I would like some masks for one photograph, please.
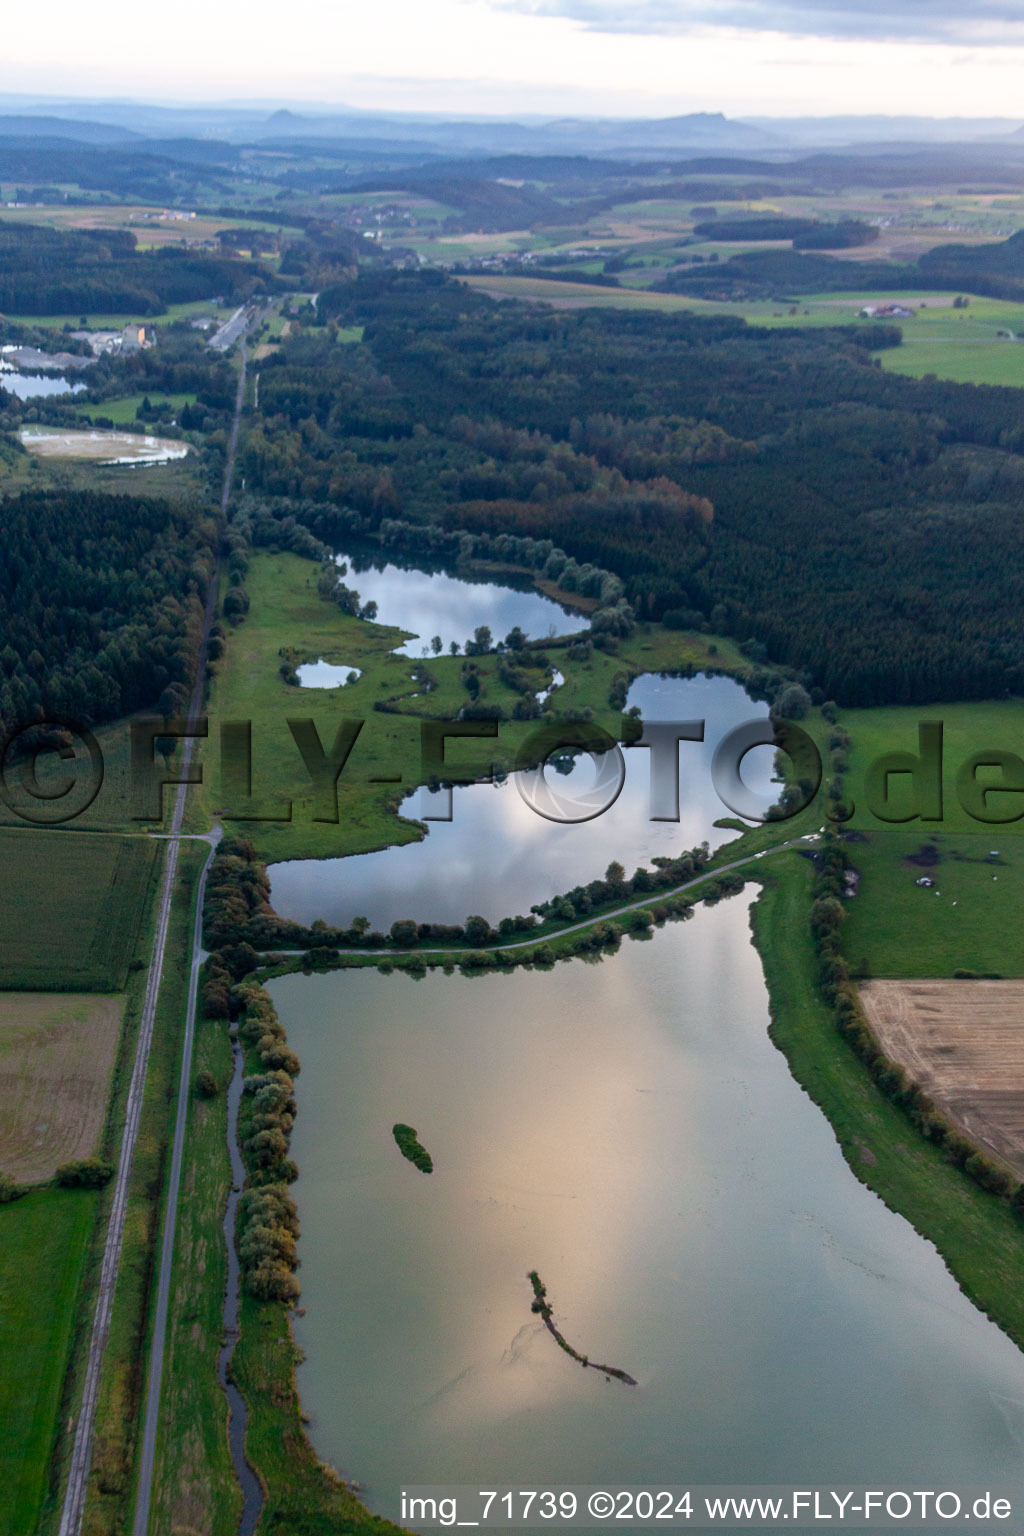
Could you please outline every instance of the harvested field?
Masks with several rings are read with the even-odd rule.
[[[123,1006],[123,997],[43,993],[0,993],[0,1168],[20,1182],[36,1182],[50,1178],[59,1164],[95,1155],[103,1128]]]
[[[1024,980],[877,980],[864,983],[859,989],[865,1012],[888,1057],[899,1065],[982,1151],[994,1152],[1024,1178]]]

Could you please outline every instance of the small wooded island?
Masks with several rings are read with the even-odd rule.
[[[534,1300],[531,1307],[532,1312],[540,1315],[546,1326],[562,1349],[585,1368],[591,1368],[604,1373],[607,1377],[613,1377],[628,1385],[637,1385],[636,1379],[624,1371],[604,1364],[592,1363],[587,1356],[581,1354],[569,1344],[554,1323],[552,1309],[547,1300],[546,1288],[535,1270],[528,1275],[534,1290]]]
[[[430,1155],[418,1140],[417,1133],[413,1127],[402,1123],[396,1123],[393,1127],[393,1136],[403,1156],[423,1172],[428,1173],[433,1172],[433,1163]]]

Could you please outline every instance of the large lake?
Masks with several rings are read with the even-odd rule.
[[[521,589],[496,580],[470,579],[441,570],[429,571],[391,559],[359,553],[338,555],[339,562],[348,567],[345,584],[358,591],[363,602],[374,601],[378,606],[377,622],[413,631],[415,637],[398,648],[400,654],[419,657],[429,653],[431,640],[438,635],[447,654],[452,641],[463,646],[479,626],[489,627],[496,642],[517,626],[532,640],[571,634],[587,628],[587,616],[564,607],[543,595],[525,580]]]
[[[426,839],[374,853],[332,860],[286,862],[270,866],[272,904],[283,917],[309,923],[319,918],[346,926],[356,916],[367,916],[374,927],[385,929],[398,917],[456,923],[477,912],[496,923],[502,916],[528,912],[531,905],[603,875],[611,859],[622,860],[629,873],[655,855],[672,855],[706,840],[715,848],[736,834],[713,826],[713,821],[732,814],[718,798],[711,782],[711,758],[720,738],[742,721],[766,717],[768,711],[729,677],[665,678],[651,675],[636,680],[628,695],[628,705],[638,705],[645,720],[706,720],[705,742],[680,745],[680,822],[649,821],[650,752],[642,747],[625,749],[626,779],[621,795],[605,814],[582,824],[557,824],[543,818],[524,801],[514,781],[453,788],[451,821],[429,821]],[[744,762],[744,780],[771,803],[772,750],[756,747]],[[595,775],[589,758],[583,758],[570,775],[551,777],[559,788],[586,788]],[[443,811],[442,798],[417,792],[402,805],[410,818]]]
[[[317,1453],[360,1482],[372,1509],[397,1517],[400,1488],[416,1482],[538,1487],[563,1483],[823,1483],[939,1489],[974,1484],[1013,1494],[1024,1450],[1024,1356],[961,1295],[935,1250],[851,1175],[825,1119],[794,1082],[768,1036],[767,998],[743,896],[698,914],[602,961],[472,979],[435,973],[422,982],[366,970],[280,978],[269,986],[301,1065],[295,1138],[304,1314],[293,1326],[306,1358],[297,1379]],[[572,1363],[530,1312],[529,1269],[539,1270],[565,1336],[582,1352],[632,1373],[634,1390]],[[414,1125],[436,1164],[428,1178],[400,1157],[390,1132],[397,1120]]]

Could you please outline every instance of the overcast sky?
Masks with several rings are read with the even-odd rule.
[[[488,113],[582,113],[656,115],[718,109],[730,115],[866,113],[1024,117],[1024,0],[660,0],[339,0],[179,0],[171,7],[142,7],[137,0],[51,0],[37,8],[7,0],[0,53],[0,91],[180,100],[307,99],[372,108]]]

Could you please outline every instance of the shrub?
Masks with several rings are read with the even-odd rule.
[[[253,1268],[245,1270],[245,1284],[250,1293],[261,1300],[293,1303],[300,1296],[300,1288],[294,1275],[284,1262],[272,1260],[265,1260]]]
[[[419,1141],[415,1128],[403,1123],[397,1123],[393,1126],[392,1133],[402,1155],[422,1172],[429,1173],[433,1172],[433,1163],[430,1155]]]
[[[56,1169],[55,1182],[61,1187],[70,1188],[74,1187],[94,1189],[100,1188],[106,1184],[114,1173],[114,1166],[94,1157],[62,1164]]]
[[[215,1097],[219,1092],[219,1085],[212,1073],[204,1069],[198,1073],[195,1084],[196,1095],[202,1099],[209,1099]]]
[[[393,922],[390,931],[391,940],[394,946],[400,948],[409,948],[417,942],[419,935],[418,925],[411,919],[400,919]]]
[[[230,1018],[230,990],[226,983],[217,979],[210,979],[204,985],[202,991],[202,1004],[204,1015],[210,1020]]]

